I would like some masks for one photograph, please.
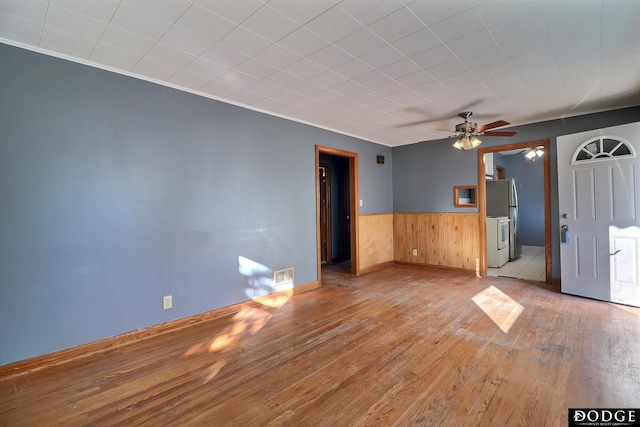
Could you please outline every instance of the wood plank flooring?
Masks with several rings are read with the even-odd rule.
[[[567,407],[640,407],[640,310],[566,295],[543,283],[491,277],[484,278],[420,267],[398,265],[360,277],[353,277],[337,268],[323,270],[323,288],[286,298],[267,300],[261,307],[242,306],[237,313],[174,332],[28,374],[0,378],[0,426],[96,425],[206,426],[486,426],[567,426]]]

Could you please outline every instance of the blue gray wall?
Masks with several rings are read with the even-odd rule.
[[[477,209],[454,209],[452,192],[455,185],[473,185],[477,183],[477,150],[461,151],[452,148],[450,139],[425,142],[393,148],[393,191],[394,211],[403,212],[452,212],[477,211]],[[512,138],[482,137],[483,147],[491,147],[524,142],[530,142],[548,139],[551,145],[549,154],[551,166],[552,277],[560,279],[558,197],[557,183],[556,136],[640,121],[640,107],[634,107],[605,112],[530,124],[511,128],[520,132]]]
[[[0,236],[0,365],[243,301],[260,292],[262,271],[295,266],[296,285],[316,281],[315,180],[315,144],[359,153],[360,198],[365,201],[361,213],[392,212],[392,167],[381,168],[375,162],[376,153],[391,159],[390,148],[266,115],[139,80],[0,44]],[[162,310],[162,296],[172,294],[174,309]]]

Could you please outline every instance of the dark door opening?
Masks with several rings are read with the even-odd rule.
[[[320,220],[320,240],[321,263],[331,264],[344,262],[351,258],[350,207],[349,185],[350,181],[349,170],[349,159],[344,157],[321,153],[320,158],[319,176]]]

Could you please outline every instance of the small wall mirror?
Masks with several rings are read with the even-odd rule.
[[[457,208],[477,208],[477,186],[473,185],[467,186],[454,186],[454,206]]]

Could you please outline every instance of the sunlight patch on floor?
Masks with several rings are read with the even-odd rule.
[[[474,296],[472,299],[477,306],[505,333],[507,333],[523,311],[524,307],[512,299],[494,286],[490,286]]]

